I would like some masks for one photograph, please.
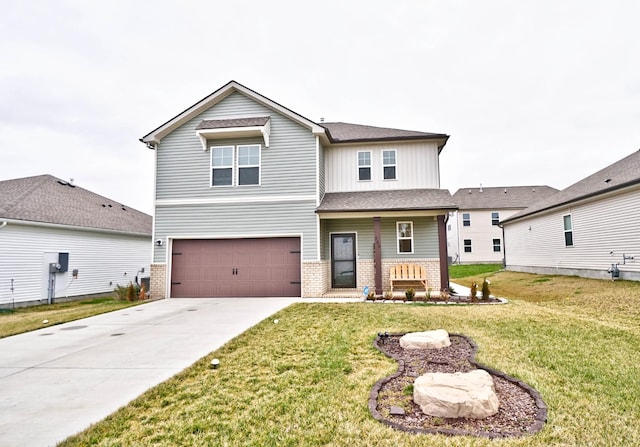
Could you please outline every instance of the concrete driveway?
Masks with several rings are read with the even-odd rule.
[[[51,446],[99,421],[152,387],[171,377],[267,317],[301,299],[297,298],[230,298],[224,299],[174,299],[157,301],[140,306],[50,327],[0,340],[0,446]]]

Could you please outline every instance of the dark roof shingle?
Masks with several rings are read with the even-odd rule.
[[[367,191],[355,192],[326,193],[320,205],[317,209],[317,213],[330,212],[355,212],[378,211],[425,210],[453,210],[457,208],[448,190],[436,189],[413,189],[408,190]]]
[[[503,222],[507,222],[543,211],[620,189],[640,183],[640,151],[637,151],[618,161],[564,189],[544,200],[537,202],[528,208],[508,218]]]
[[[232,128],[235,127],[250,127],[263,126],[271,119],[268,117],[257,117],[243,118],[227,119],[207,120],[203,120],[196,128],[196,130],[207,129]]]
[[[453,196],[453,200],[460,209],[512,209],[525,208],[558,192],[558,190],[548,186],[510,186],[506,187],[460,188]]]
[[[0,181],[0,218],[80,227],[147,235],[152,235],[152,217],[146,214],[74,185],[50,175],[37,176]]]
[[[326,129],[329,138],[332,143],[361,142],[396,140],[422,140],[426,139],[437,140],[444,140],[439,147],[444,147],[449,136],[445,134],[431,133],[416,131],[387,128],[339,122],[328,123],[322,122],[320,125]]]

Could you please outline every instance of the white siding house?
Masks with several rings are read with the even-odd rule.
[[[110,293],[118,284],[123,286],[149,275],[152,220],[149,216],[50,175],[0,181],[0,307],[8,307],[47,303],[100,293]]]
[[[460,188],[452,197],[459,209],[452,214],[448,222],[447,233],[449,258],[452,263],[466,264],[477,263],[503,263],[504,251],[503,232],[499,223],[536,202],[546,198],[559,190],[546,186],[510,186],[501,187]]]
[[[448,191],[440,189],[439,156],[449,135],[336,122],[316,123],[233,80],[141,138],[148,148],[156,151],[155,211],[154,250],[151,278],[151,295],[158,298],[256,296],[292,296],[315,297],[326,293],[360,295],[367,285],[379,295],[388,287],[389,265],[405,261],[424,265],[428,270],[430,287],[437,290],[448,287],[445,218],[455,207]]]
[[[635,152],[628,156],[502,222],[504,226],[506,247],[506,268],[510,270],[546,274],[561,274],[603,279],[612,278],[612,270],[619,272],[616,278],[640,281],[640,152]]]

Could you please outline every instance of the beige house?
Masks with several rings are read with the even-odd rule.
[[[453,196],[454,203],[459,207],[458,211],[454,212],[449,219],[447,229],[448,250],[450,262],[463,264],[482,263],[502,263],[504,256],[503,233],[499,223],[536,202],[555,194],[558,190],[548,186],[510,186],[501,187],[460,188]]]

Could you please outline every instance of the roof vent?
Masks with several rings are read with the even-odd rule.
[[[604,183],[609,183],[611,180],[611,178],[608,178],[604,180]]]
[[[480,184],[479,192],[483,192],[482,184]]]
[[[506,195],[507,191],[507,188],[504,188],[504,192]]]

